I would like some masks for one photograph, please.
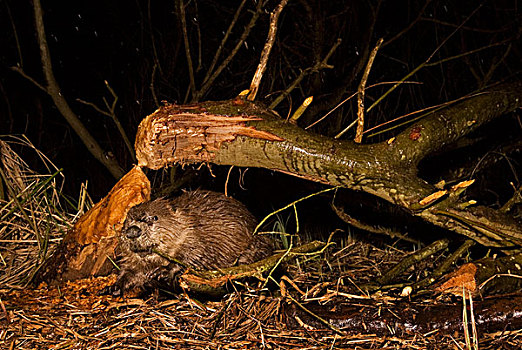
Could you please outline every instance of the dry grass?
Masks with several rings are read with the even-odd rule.
[[[63,196],[61,191],[65,178],[60,170],[25,138],[12,136],[0,139],[0,172],[3,191],[0,195],[0,266],[0,281],[2,286],[22,286],[26,284],[34,273],[35,269],[61,239],[66,230],[70,227],[72,222],[84,211],[86,202],[90,202],[86,196],[86,192],[82,191],[80,199],[73,202],[81,203],[80,207]],[[28,164],[12,149],[17,149],[21,152],[35,152],[40,161],[38,165],[46,172],[42,174],[33,171]],[[68,213],[72,210],[76,210],[75,216]]]

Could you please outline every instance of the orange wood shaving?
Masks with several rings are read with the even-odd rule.
[[[475,182],[475,179],[471,179],[471,180],[464,181],[457,184],[451,187],[451,189],[453,192],[457,190],[462,188],[466,188],[468,187]]]
[[[447,194],[447,190],[440,190],[442,191],[438,191],[426,197],[419,201],[419,204],[423,206],[429,205],[437,200]]]
[[[458,296],[462,296],[464,289],[469,292],[474,293],[478,292],[476,278],[477,266],[472,263],[468,263],[463,265],[457,270],[448,275],[447,280],[436,288],[436,290],[442,293],[453,294]]]

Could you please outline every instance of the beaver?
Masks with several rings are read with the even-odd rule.
[[[187,191],[175,198],[161,198],[132,207],[128,213],[121,232],[119,245],[122,257],[120,273],[116,283],[111,288],[110,293],[120,295],[130,290],[139,294],[150,288],[163,288],[172,289],[177,276],[183,268],[189,267],[196,270],[213,270],[238,264],[248,264],[269,256],[274,248],[272,242],[268,237],[253,234],[256,224],[256,219],[241,202],[217,192],[201,190]]]

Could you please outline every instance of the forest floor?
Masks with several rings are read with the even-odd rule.
[[[279,281],[260,291],[261,281],[251,281],[230,285],[230,292],[218,300],[206,300],[183,292],[169,296],[153,294],[141,300],[101,295],[100,291],[115,280],[115,276],[93,278],[71,282],[58,287],[49,287],[43,284],[36,288],[6,288],[0,283],[0,349],[286,349],[522,349],[522,328],[514,329],[508,320],[495,331],[482,328],[480,314],[475,315],[477,322],[469,320],[469,336],[463,328],[462,300],[444,300],[427,294],[406,298],[400,296],[401,287],[371,295],[359,289],[358,285],[373,281],[382,272],[401,259],[406,253],[394,247],[378,248],[368,243],[354,241],[341,248],[332,248],[321,255],[298,259],[284,267],[275,279]],[[440,316],[447,321],[429,323],[423,327],[415,327],[415,316],[421,310],[443,304],[457,310],[457,317],[450,313]],[[437,258],[410,269],[409,278],[421,277]],[[456,327],[445,327],[452,322]]]

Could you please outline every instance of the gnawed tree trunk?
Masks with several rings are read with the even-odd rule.
[[[418,164],[426,156],[447,146],[492,120],[513,111],[522,105],[522,81],[503,84],[482,92],[444,109],[433,112],[395,137],[385,142],[364,145],[356,144],[350,141],[341,141],[310,133],[286,121],[260,104],[239,98],[227,101],[201,103],[196,105],[182,106],[167,104],[143,120],[139,127],[135,145],[139,166],[157,169],[176,163],[212,162],[216,164],[267,168],[322,183],[367,192],[403,208],[426,221],[468,237],[486,246],[510,248],[519,247],[522,243],[522,225],[507,213],[482,206],[473,206],[459,199],[459,195],[471,182],[445,189],[440,189],[418,177]]]
[[[135,167],[118,181],[107,195],[81,217],[67,233],[57,249],[50,258],[46,260],[35,275],[32,282],[36,284],[43,282],[52,283],[78,279],[96,275],[108,275],[114,268],[113,262],[116,258],[116,254],[118,243],[118,237],[129,209],[133,206],[141,203],[150,200],[150,182],[139,167]]]

